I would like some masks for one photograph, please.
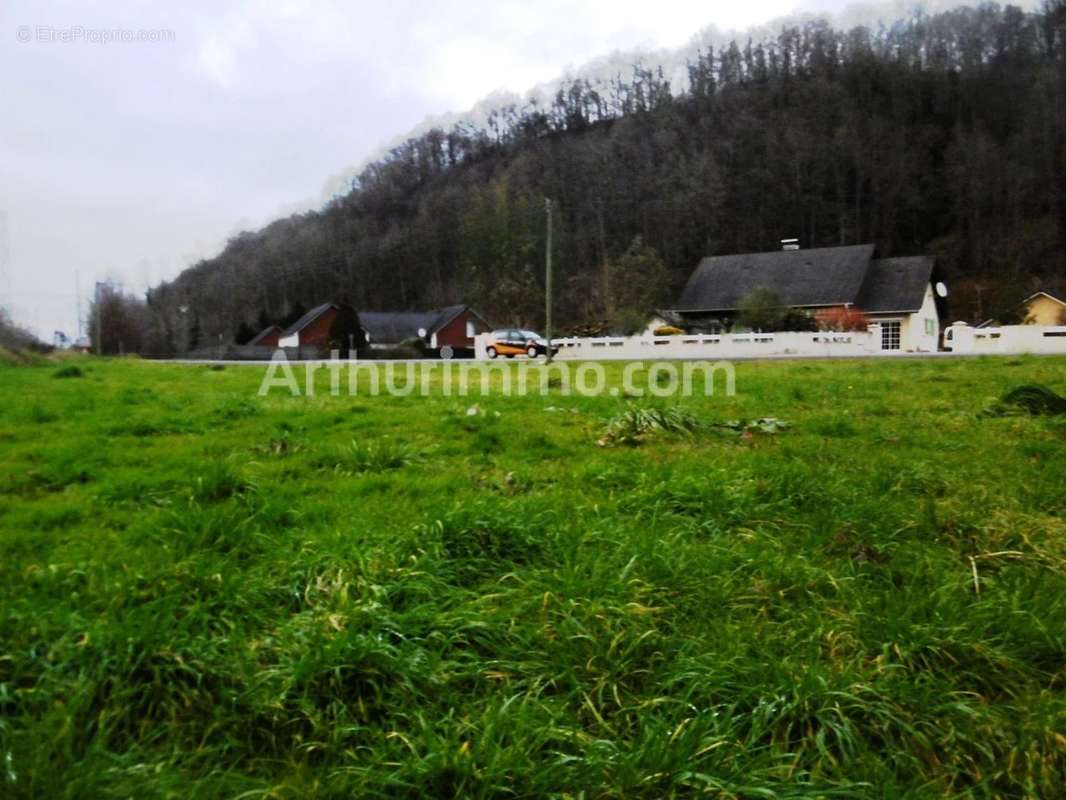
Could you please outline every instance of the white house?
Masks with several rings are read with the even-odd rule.
[[[786,306],[811,312],[836,307],[849,307],[863,312],[869,319],[883,351],[930,352],[938,350],[942,301],[947,289],[934,278],[934,258],[926,256],[876,259],[874,244],[801,250],[790,244],[780,251],[709,257],[701,260],[674,306],[661,312],[652,324],[671,321],[687,329],[701,329],[712,332],[731,323],[746,296],[761,288],[774,292]]]

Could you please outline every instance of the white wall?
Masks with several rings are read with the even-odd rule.
[[[1066,326],[1015,325],[998,327],[975,328],[963,323],[955,323],[945,330],[945,347],[956,353],[965,354],[1018,354],[1027,353],[1050,354],[1066,354]]]
[[[756,358],[764,356],[800,356],[813,357],[836,356],[861,356],[881,353],[880,336],[867,332],[786,332],[782,333],[726,333],[718,335],[685,335],[661,337],[639,335],[628,337],[580,337],[553,339],[553,343],[560,348],[556,358],[570,360],[638,360],[694,358],[700,359]],[[475,339],[475,358],[484,358],[489,335],[480,333]]]

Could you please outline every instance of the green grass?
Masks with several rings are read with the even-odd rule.
[[[1005,390],[1035,382],[1066,395],[1066,359],[974,359],[739,364],[736,397],[642,400],[549,396],[330,397],[324,372],[314,398],[256,397],[261,370],[84,361],[75,380],[55,380],[55,365],[0,367],[0,796],[6,798],[695,797],[1057,797],[1066,783],[1066,426],[1063,417],[981,415]],[[612,420],[640,420],[633,408],[660,409],[621,446],[597,446]],[[726,422],[768,417],[791,423],[772,432]]]

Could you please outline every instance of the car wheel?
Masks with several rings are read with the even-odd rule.
[[[490,359],[495,359],[498,354],[496,348],[493,346],[489,346],[486,351],[487,357]]]
[[[535,359],[538,354],[537,348],[531,344],[527,349],[527,356],[531,359]]]

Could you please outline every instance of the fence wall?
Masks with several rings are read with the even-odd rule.
[[[577,337],[553,339],[553,343],[560,348],[557,358],[575,360],[723,359],[780,356],[815,357],[881,355],[879,334],[868,332],[779,332],[775,333],[726,333],[715,335],[702,335],[607,337]],[[489,335],[483,334],[475,337],[476,358],[485,358]]]
[[[975,328],[965,324],[956,323],[945,330],[945,348],[960,354],[1066,354],[1066,326],[1021,325],[981,328]]]

